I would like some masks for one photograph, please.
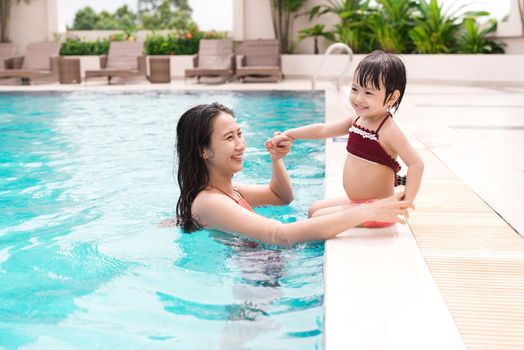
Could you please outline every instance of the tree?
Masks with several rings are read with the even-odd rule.
[[[87,6],[85,8],[78,10],[75,14],[72,30],[91,30],[95,29],[96,24],[98,20],[98,16],[94,10],[91,7]]]
[[[90,7],[88,6],[76,12],[73,27],[70,29],[77,30],[84,30],[103,29],[107,30],[122,29],[128,31],[134,31],[137,26],[137,15],[132,11],[131,11],[127,5],[123,5],[112,14],[106,11],[103,11],[98,14]]]
[[[129,9],[128,5],[123,5],[115,11],[114,16],[115,19],[124,29],[129,30],[135,29],[137,25],[137,21],[138,17],[136,13]]]
[[[112,30],[123,29],[122,27],[115,18],[112,14],[106,11],[101,11],[95,24],[95,25],[94,29],[101,30]]]
[[[161,4],[165,2],[164,0],[138,0],[138,11],[139,15],[144,12],[154,11],[155,9],[159,8]],[[171,3],[175,9],[176,8],[188,11],[191,15],[192,10],[189,5],[187,0],[170,0],[166,2]]]
[[[307,0],[270,0],[272,18],[275,34],[280,43],[281,49],[284,53],[292,53],[292,25],[298,11]]]
[[[139,0],[138,5],[138,14],[143,28],[155,30],[160,29],[173,29],[175,28],[185,30],[194,31],[199,27],[192,21],[191,16],[192,10],[186,0],[180,0],[176,1],[172,0]]]
[[[8,29],[9,19],[11,8],[11,0],[0,0],[0,42],[9,42],[8,33]],[[25,4],[30,4],[31,0],[23,0]],[[17,3],[20,3],[21,0],[17,0]]]

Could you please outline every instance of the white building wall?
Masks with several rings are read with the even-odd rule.
[[[274,39],[275,37],[271,16],[270,0],[243,0],[244,4],[244,36],[243,40],[254,39]]]
[[[9,37],[13,43],[18,44],[18,54],[24,54],[25,48],[29,43],[54,40],[54,33],[65,32],[65,21],[60,13],[61,9],[60,5],[62,0],[34,0],[27,4],[23,1],[11,1],[11,12],[9,24]]]
[[[47,0],[37,0],[27,4],[23,1],[11,1],[11,14],[9,24],[9,37],[13,43],[18,44],[18,51],[21,55],[25,50],[28,43],[45,41],[48,39],[47,26]]]
[[[232,37],[236,40],[244,40],[244,0],[233,0],[233,22]]]

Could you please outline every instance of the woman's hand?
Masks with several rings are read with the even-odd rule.
[[[275,132],[273,137],[267,141],[266,142],[265,144],[267,148],[268,143],[271,143],[272,146],[277,147],[283,141],[288,141],[291,143],[295,141],[295,139],[284,132],[284,133],[279,132]]]
[[[279,132],[275,132],[274,137],[266,142],[265,145],[266,150],[270,153],[272,160],[278,160],[284,158],[289,152],[291,148],[292,143],[292,139]]]
[[[369,218],[366,220],[388,222],[394,222],[404,224],[409,217],[408,209],[410,208],[414,209],[413,203],[409,201],[401,200],[404,195],[402,191],[392,196],[372,203],[362,205],[368,212]]]

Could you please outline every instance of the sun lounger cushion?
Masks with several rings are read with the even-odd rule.
[[[22,69],[31,70],[50,70],[50,57],[57,57],[59,54],[60,44],[55,42],[44,42],[40,43],[33,43],[28,45],[24,58]]]

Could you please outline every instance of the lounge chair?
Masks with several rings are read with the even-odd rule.
[[[185,78],[197,77],[197,82],[200,82],[201,77],[219,77],[226,81],[230,79],[234,76],[235,61],[235,57],[233,53],[233,41],[225,39],[221,40],[201,39],[199,45],[199,53],[193,57],[193,69],[185,69]]]
[[[138,76],[146,77],[146,62],[145,57],[143,54],[143,42],[117,41],[110,43],[109,51],[107,56],[105,55],[100,56],[100,70],[85,70],[85,83],[87,84],[88,78],[99,77],[107,77],[109,85],[113,77],[119,77],[127,79]]]
[[[263,40],[248,40],[243,42],[240,46],[238,51],[240,55],[237,56],[236,77],[243,81],[277,81],[282,80],[281,59],[278,40]]]
[[[24,56],[7,59],[5,63],[8,69],[0,70],[0,78],[20,78],[23,85],[24,84],[31,84],[36,79],[43,79],[50,78],[55,81],[58,80],[58,64],[60,44],[55,42],[43,42],[41,43],[34,43],[28,45]]]
[[[16,46],[15,44],[7,43],[0,43],[0,70],[3,70],[7,68],[12,68],[14,67],[9,67],[10,63],[15,56]]]

